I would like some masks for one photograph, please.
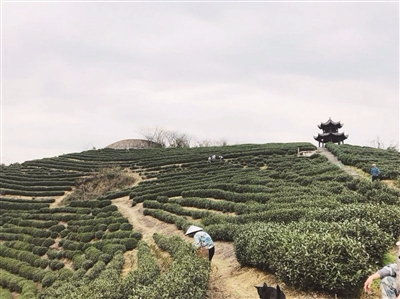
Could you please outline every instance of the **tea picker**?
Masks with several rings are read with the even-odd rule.
[[[203,231],[203,228],[199,227],[200,226],[191,225],[188,229],[185,234],[191,237],[194,237],[194,246],[198,252],[205,251],[209,254],[208,255],[209,261],[211,261],[213,257],[215,252],[215,248],[213,240],[207,232]]]

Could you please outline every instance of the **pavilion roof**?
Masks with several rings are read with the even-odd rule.
[[[324,127],[334,126],[335,127],[341,128],[344,125],[339,122],[341,121],[337,122],[333,121],[329,116],[329,120],[327,122],[323,123],[321,121],[321,124],[317,126],[321,129]]]
[[[334,142],[339,140],[342,141],[348,138],[348,135],[345,135],[344,132],[338,133],[334,133],[331,132],[327,133],[319,133],[318,136],[314,137],[315,140],[322,142],[330,142],[326,140],[334,141]]]

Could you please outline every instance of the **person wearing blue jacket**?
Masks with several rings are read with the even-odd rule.
[[[378,179],[380,172],[380,170],[377,166],[376,168],[376,164],[372,164],[372,167],[370,171],[372,176],[372,182],[373,182]]]

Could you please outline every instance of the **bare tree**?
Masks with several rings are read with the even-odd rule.
[[[149,141],[158,143],[162,145],[162,147],[177,147],[181,148],[186,147],[190,147],[190,142],[191,140],[188,134],[184,133],[180,133],[176,131],[170,131],[157,127],[154,129],[149,129],[149,128],[142,130],[141,134]]]
[[[210,139],[205,139],[201,141],[197,141],[197,147],[203,147],[220,146],[225,146],[229,143],[224,139],[222,139],[218,141],[208,140]]]
[[[197,147],[208,147],[212,146],[212,141],[205,139],[206,140],[198,141],[197,142]]]
[[[162,147],[166,147],[166,132],[164,129],[157,127],[153,128],[155,129],[147,128],[143,129],[142,128],[141,133],[147,141],[154,142],[161,144]]]
[[[378,135],[375,140],[371,141],[372,146],[379,149],[385,149],[385,147],[384,142],[381,141]],[[390,151],[398,151],[398,143],[394,143],[393,140],[388,147],[386,149]]]
[[[165,136],[168,143],[169,147],[183,148],[184,147],[190,147],[190,140],[191,140],[188,134],[176,132],[177,131],[167,131]]]
[[[165,135],[165,138],[167,143],[169,147],[175,147],[174,144],[176,138],[178,133],[173,131],[167,131]]]
[[[191,138],[187,134],[183,133],[181,134],[180,134],[176,140],[176,146],[182,148],[186,147],[186,148],[190,147]]]
[[[216,145],[219,146],[227,146],[228,144],[227,140],[223,139],[222,139],[218,141]]]
[[[399,148],[398,144],[395,144],[391,143],[387,148],[388,151],[393,151],[395,152],[399,151]]]
[[[383,143],[380,139],[378,135],[376,138],[376,139],[371,141],[372,146],[379,149],[384,148],[384,144]]]

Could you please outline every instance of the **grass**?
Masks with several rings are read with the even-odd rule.
[[[397,259],[397,250],[398,250],[395,246],[394,248],[385,254],[382,261],[382,264],[385,265],[393,263],[395,263]]]

